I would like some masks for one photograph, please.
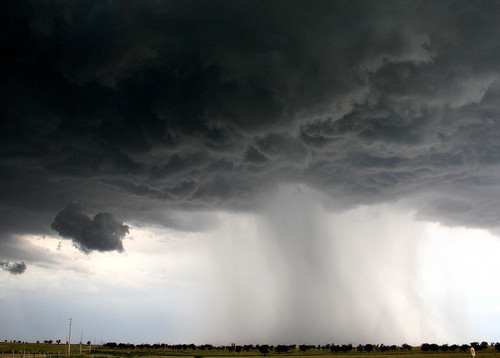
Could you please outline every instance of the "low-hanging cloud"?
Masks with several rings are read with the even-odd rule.
[[[4,270],[14,275],[18,275],[23,274],[26,270],[27,267],[24,261],[19,263],[18,262],[0,261],[0,267]]]
[[[123,252],[123,247],[122,240],[129,232],[129,227],[118,221],[112,214],[104,212],[96,214],[93,219],[82,213],[82,207],[78,205],[72,205],[62,210],[57,216],[52,224],[52,229],[58,232],[61,237],[71,239],[76,247],[85,253],[89,253],[94,250],[102,252],[109,251],[114,251]]]

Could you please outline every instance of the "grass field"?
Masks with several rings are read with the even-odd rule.
[[[65,344],[50,344],[28,343],[0,343],[0,354],[3,354],[3,358],[13,357],[12,353],[14,352],[14,358],[18,358],[24,356],[24,358],[28,358],[28,353],[31,358],[42,356],[43,354],[52,356],[62,356],[67,354],[68,346]],[[71,344],[71,353],[80,353],[80,344]],[[91,347],[83,345],[82,348],[82,353],[89,353]]]

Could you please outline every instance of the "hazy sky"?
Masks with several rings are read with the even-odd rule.
[[[500,2],[492,1],[128,1],[5,0],[0,3],[0,265],[0,340],[64,340],[68,333],[69,317],[73,319],[73,339],[142,343],[374,343],[395,344],[490,342],[500,340],[500,221],[500,22]]]

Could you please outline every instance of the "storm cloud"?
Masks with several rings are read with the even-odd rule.
[[[497,213],[489,208],[498,198],[497,154],[498,122],[498,67],[493,55],[497,51],[491,40],[500,30],[493,15],[498,5],[491,1],[471,4],[411,2],[309,4],[299,1],[279,5],[273,2],[205,3],[186,6],[168,2],[109,3],[19,2],[2,3],[2,22],[4,29],[2,68],[2,159],[3,207],[11,216],[28,206],[35,196],[42,196],[44,209],[54,213],[66,202],[99,195],[89,206],[117,209],[125,220],[134,218],[145,201],[165,204],[170,209],[204,210],[209,209],[256,210],[255,196],[282,183],[301,183],[323,192],[348,206],[412,198],[427,211],[430,205],[437,220],[489,228],[497,226]],[[448,205],[433,205],[420,196],[438,191],[446,202],[461,202],[461,213]],[[3,228],[10,232],[22,231],[27,220],[16,216],[19,227]],[[48,232],[47,223],[29,230]],[[27,189],[33,196],[20,202]],[[479,19],[473,32],[467,26]],[[436,19],[446,13],[445,21]]]
[[[51,227],[58,232],[61,237],[71,239],[76,247],[85,253],[89,253],[93,250],[102,251],[114,251],[123,252],[122,240],[129,231],[129,227],[116,220],[112,214],[106,212],[96,214],[92,220],[80,211],[83,209],[78,205],[71,205],[60,212],[55,218]]]
[[[24,262],[18,263],[16,262],[0,261],[0,267],[4,270],[11,273],[11,274],[18,275],[24,273],[26,269],[26,265]]]

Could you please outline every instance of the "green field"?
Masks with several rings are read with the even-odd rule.
[[[19,358],[24,356],[24,358],[35,358],[46,356],[54,357],[67,355],[68,346],[65,344],[50,344],[28,343],[0,343],[0,354],[3,354],[3,358]],[[72,353],[80,353],[80,344],[71,344],[71,357],[76,355]],[[82,346],[82,355],[88,354],[90,350],[90,346]]]

